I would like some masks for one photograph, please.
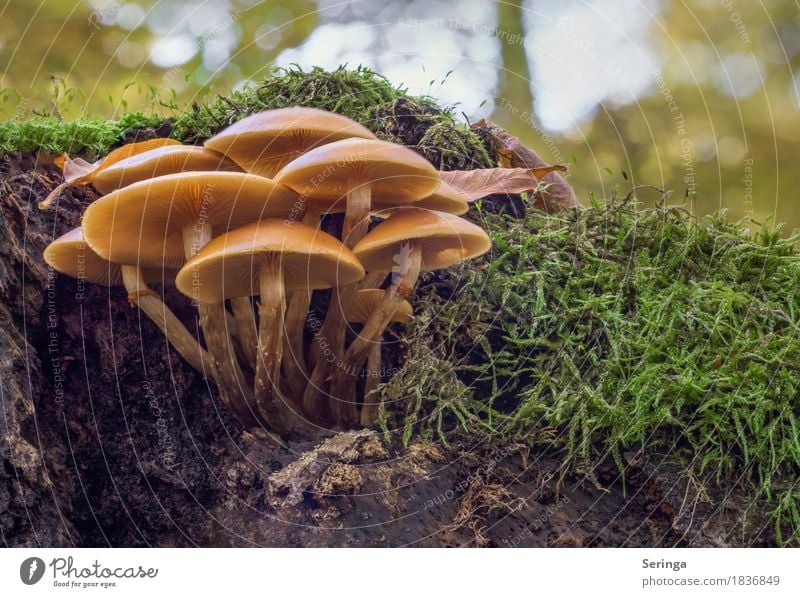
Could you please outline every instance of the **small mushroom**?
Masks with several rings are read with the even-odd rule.
[[[104,259],[91,249],[84,240],[82,231],[80,227],[69,231],[53,241],[46,247],[43,255],[45,262],[58,272],[73,278],[82,279],[92,283],[104,286],[117,286],[122,284],[122,278],[120,266]]]
[[[299,222],[276,219],[265,219],[234,230],[215,238],[196,254],[176,276],[178,290],[208,304],[220,303],[228,298],[259,295],[259,334],[255,384],[255,400],[260,413],[267,424],[281,434],[302,432],[308,426],[280,394],[280,374],[283,344],[286,291],[328,288],[337,284],[352,284],[364,277],[364,271],[360,263],[346,247],[331,235]]]
[[[341,205],[343,198],[346,207],[342,235],[342,242],[351,249],[362,238],[368,229],[372,194],[379,196],[395,205],[411,204],[435,191],[440,186],[440,179],[435,168],[420,155],[401,145],[379,140],[350,138],[321,146],[306,153],[288,164],[276,175],[275,180],[292,188],[305,198],[311,207],[324,212]],[[326,319],[318,333],[310,354],[314,369],[306,389],[303,400],[306,411],[318,411],[321,407],[321,390],[339,356],[343,353],[346,323],[344,315],[353,299],[356,286],[340,286],[335,287]],[[319,346],[324,340],[329,343],[337,357],[331,361],[318,358]]]
[[[469,211],[469,204],[463,193],[443,180],[441,186],[431,195],[413,204],[413,207],[457,215],[463,215]],[[387,276],[386,272],[372,272],[368,271],[366,276],[360,285],[360,289],[380,288]],[[395,207],[389,203],[383,203],[376,197],[371,215],[378,218],[384,219],[390,216]]]
[[[182,145],[166,145],[131,156],[102,169],[93,178],[93,185],[101,194],[106,194],[139,181],[175,173],[193,171],[219,171],[242,172],[238,166],[223,155],[202,147]]]
[[[348,348],[344,357],[344,366],[335,371],[331,393],[343,404],[354,394],[356,374],[363,366],[372,344],[380,338],[400,303],[411,295],[420,272],[440,269],[487,252],[491,247],[491,241],[483,229],[458,216],[412,207],[393,210],[391,215],[372,230],[354,247],[353,252],[367,270],[391,272],[393,279],[382,300],[370,317],[359,335]],[[357,413],[353,407],[343,415],[346,422],[354,422]]]
[[[88,207],[83,218],[83,229],[86,240],[99,255],[115,263],[138,265],[142,267],[164,267],[179,268],[214,237],[226,231],[265,217],[282,217],[291,211],[297,197],[292,191],[266,178],[248,174],[228,172],[188,172],[169,175],[135,183],[100,198]],[[253,395],[233,351],[224,302],[214,304],[197,303],[206,344],[214,365],[212,369],[222,398],[246,424],[252,423],[252,410],[248,402]]]
[[[394,143],[371,139],[350,138],[327,144],[307,152],[282,168],[275,177],[275,181],[290,187],[308,200],[309,206],[325,212],[345,201],[345,220],[341,240],[349,247],[354,246],[366,232],[369,222],[365,220],[371,207],[371,195],[380,196],[382,201],[396,205],[409,205],[433,193],[440,186],[440,179],[436,170],[427,160],[412,150]]]
[[[341,115],[318,109],[302,107],[290,107],[257,113],[236,122],[205,142],[206,147],[226,155],[248,172],[272,178],[286,164],[311,149],[329,143],[352,137],[375,139],[374,134],[361,125]]]
[[[447,213],[455,215],[463,215],[469,211],[469,203],[465,195],[460,191],[443,180],[438,189],[430,195],[414,203],[414,207]],[[376,197],[373,202],[373,212],[379,212],[375,215],[381,216],[385,211],[395,207],[391,202],[384,202],[379,198]]]
[[[382,357],[381,352],[381,341],[373,342],[369,351],[364,388],[364,401],[360,415],[361,425],[370,426],[376,422],[378,413],[378,404],[374,393],[381,380]],[[364,324],[376,309],[383,298],[384,292],[378,289],[367,289],[358,291],[347,315],[347,322]],[[405,324],[413,318],[413,310],[411,305],[408,301],[404,300],[398,304],[397,309],[389,322]]]
[[[283,365],[292,396],[300,398],[300,403],[309,375],[304,348],[304,329],[310,306],[312,296],[312,292],[307,289],[290,291],[287,298],[286,325]],[[307,210],[302,220],[303,224],[315,228],[319,226],[321,213],[316,210]]]
[[[146,316],[158,326],[171,344],[196,371],[204,372],[210,362],[205,350],[201,348],[194,337],[154,291],[147,286],[147,281],[158,281],[165,273],[161,270],[143,270],[135,266],[123,266],[107,261],[94,252],[84,240],[81,228],[75,228],[50,243],[44,252],[44,259],[54,270],[71,277],[106,286],[125,285],[130,303],[137,305]]]

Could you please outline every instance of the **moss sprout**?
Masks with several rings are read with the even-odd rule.
[[[116,120],[86,118],[66,122],[50,116],[36,116],[29,119],[15,118],[0,125],[0,153],[44,151],[53,154],[67,153],[90,158],[99,157],[118,145],[143,137],[168,135],[184,143],[199,143],[234,122],[258,111],[298,105],[323,109],[339,113],[361,123],[386,140],[417,146],[420,152],[438,167],[445,169],[462,169],[495,165],[480,137],[462,123],[457,122],[450,109],[438,107],[430,97],[414,97],[368,68],[360,67],[353,69],[342,67],[330,72],[317,68],[305,71],[297,67],[275,69],[261,82],[225,96],[215,95],[184,109],[173,101],[161,102],[168,115],[129,113]]]
[[[745,487],[753,502],[763,502],[772,511],[776,534],[786,543],[797,543],[800,535],[797,504],[800,463],[800,334],[800,257],[796,240],[764,227],[754,233],[719,214],[696,222],[683,208],[640,209],[630,201],[550,215],[531,209],[522,220],[495,214],[477,214],[491,232],[495,249],[491,256],[427,278],[418,291],[414,308],[419,315],[405,335],[405,354],[414,355],[393,379],[380,388],[386,428],[399,428],[406,443],[416,433],[450,443],[457,438],[471,443],[524,441],[561,450],[565,468],[593,476],[598,466],[611,462],[624,474],[629,450],[676,460],[708,485]]]

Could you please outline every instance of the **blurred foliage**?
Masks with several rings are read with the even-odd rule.
[[[282,49],[300,44],[318,23],[313,0],[271,0],[264,2],[225,0],[214,2],[92,0],[88,1],[56,0],[0,0],[0,63],[8,65],[0,77],[0,89],[14,89],[18,100],[6,109],[5,117],[17,113],[46,112],[56,109],[54,98],[63,89],[80,90],[72,109],[60,116],[114,117],[129,109],[146,111],[169,99],[188,103],[213,90],[228,91],[244,79],[259,80],[269,73],[274,59]]]
[[[652,184],[673,192],[673,203],[683,203],[685,196],[694,200],[693,211],[701,216],[725,208],[736,218],[754,218],[762,223],[774,215],[774,221],[787,223],[787,231],[800,226],[800,169],[796,168],[794,152],[800,140],[800,14],[794,2],[755,3],[738,0],[699,0],[692,2],[662,2],[663,14],[649,27],[662,63],[660,81],[654,66],[653,83],[645,96],[633,103],[621,104],[608,100],[578,133],[555,139],[560,156],[576,158],[571,180],[584,203],[591,192],[608,197],[620,184]],[[549,154],[543,134],[499,108],[495,115],[531,146]],[[516,88],[505,91],[512,105],[525,105],[528,86],[516,79]],[[514,73],[517,65],[505,65]]]

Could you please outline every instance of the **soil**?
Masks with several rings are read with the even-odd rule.
[[[625,486],[613,469],[595,471],[596,481],[560,475],[558,454],[532,453],[524,446],[443,446],[415,443],[403,450],[370,431],[342,432],[318,443],[273,444],[267,434],[244,432],[222,407],[213,388],[170,349],[157,328],[128,305],[125,293],[53,275],[42,260],[42,250],[52,239],[78,224],[82,208],[96,196],[90,189],[71,189],[62,194],[56,210],[41,212],[36,205],[59,183],[60,173],[44,156],[6,156],[0,165],[0,428],[0,533],[5,546],[572,546],[705,546],[730,544],[723,517],[689,499],[677,473],[648,455],[630,454]],[[195,325],[193,311],[173,288],[165,290],[167,299],[189,326]]]

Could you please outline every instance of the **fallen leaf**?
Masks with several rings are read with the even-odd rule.
[[[511,168],[513,163],[513,154],[511,150],[502,148],[497,149],[498,159],[501,166],[505,168]]]
[[[69,183],[78,181],[84,177],[88,176],[98,166],[100,162],[90,163],[80,158],[72,159],[68,157],[65,153],[61,158],[62,163],[60,164],[65,182]]]
[[[53,163],[63,172],[66,161],[69,159],[67,154],[65,153],[60,155],[53,158]]]
[[[507,168],[519,168],[530,169],[551,167],[531,149],[522,144],[519,139],[492,122],[484,119],[473,124],[473,128],[485,130],[489,134],[501,165]],[[554,211],[578,206],[578,201],[570,184],[557,172],[563,170],[553,170],[542,177],[541,182],[546,183],[539,186],[534,196],[534,205],[545,211]]]
[[[62,190],[72,185],[85,185],[91,183],[96,175],[103,170],[116,163],[129,157],[160,147],[171,145],[180,145],[179,141],[167,138],[156,138],[145,141],[127,144],[110,152],[107,156],[93,163],[89,163],[81,158],[72,159],[65,153],[53,159],[54,163],[61,169],[64,176],[64,182],[56,187],[39,205],[39,209],[47,209],[55,200]]]
[[[509,194],[532,193],[536,191],[542,178],[553,172],[566,170],[565,166],[549,166],[541,168],[494,168],[463,171],[444,171],[440,173],[441,179],[460,191],[468,201],[472,202],[492,194]]]

